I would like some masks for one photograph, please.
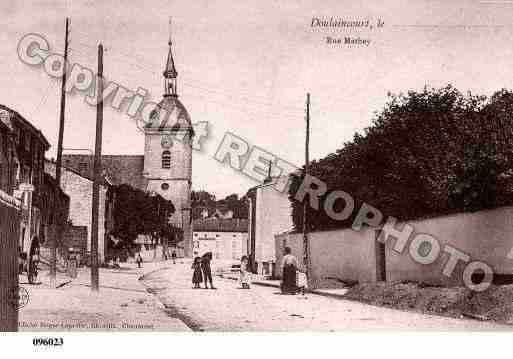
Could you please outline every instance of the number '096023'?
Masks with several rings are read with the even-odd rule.
[[[36,346],[62,346],[63,344],[63,338],[61,337],[59,338],[33,338],[33,345]]]

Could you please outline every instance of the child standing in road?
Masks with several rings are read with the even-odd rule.
[[[301,294],[303,298],[305,294],[305,290],[308,288],[307,277],[306,271],[302,270],[298,270],[297,276],[298,288],[300,294]]]
[[[143,260],[141,256],[140,251],[137,255],[136,261],[139,269],[140,268],[142,267]]]
[[[197,256],[194,260],[191,268],[194,270],[193,273],[192,281],[194,285],[194,289],[200,288],[200,285],[203,280],[202,273],[201,263],[201,259]]]
[[[241,259],[240,272],[240,279],[241,285],[243,289],[250,289],[250,274],[248,271],[248,257],[244,255]]]

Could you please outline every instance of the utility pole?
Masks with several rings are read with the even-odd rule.
[[[101,158],[102,136],[103,112],[103,47],[101,43],[98,46],[98,60],[97,87],[97,106],[96,129],[94,163],[94,176],[92,202],[91,249],[91,287],[93,291],[99,291],[99,285],[98,241],[99,203],[99,190],[101,178]]]
[[[61,93],[60,114],[59,127],[57,151],[56,169],[55,176],[58,187],[61,185],[61,171],[62,163],[63,141],[65,114],[66,95],[65,90],[67,75],[68,42],[69,28],[69,18],[66,18],[65,27],[64,61],[63,66],[63,71],[61,87]],[[51,243],[50,268],[50,279],[51,287],[55,287],[56,283],[56,273],[57,251],[57,242],[61,242],[62,239],[63,223],[59,223],[57,230],[57,239],[54,238]],[[60,222],[63,219],[59,219]]]
[[[303,207],[303,235],[304,257],[304,264],[306,267],[306,272],[308,284],[308,288],[315,288],[315,284],[313,282],[311,274],[311,261],[309,240],[308,233],[307,201],[304,198]],[[306,106],[306,125],[305,148],[305,158],[304,173],[305,179],[308,174],[309,164],[309,149],[310,115],[310,95],[311,94],[307,93]]]

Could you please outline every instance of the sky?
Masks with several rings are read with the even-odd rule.
[[[35,1],[1,0],[0,9],[5,26],[0,35],[0,74],[4,84],[0,89],[0,103],[16,110],[42,131],[52,145],[46,157],[55,157],[58,131],[60,82],[51,78],[42,68],[25,65],[17,56],[17,43],[27,33],[41,34],[47,39],[53,51],[63,52],[65,17],[71,17],[70,62],[96,69],[97,43],[105,45],[104,73],[107,78],[135,91],[140,86],[150,91],[147,100],[159,101],[162,96],[163,83],[162,72],[166,58],[169,33],[169,17],[173,19],[172,31],[174,58],[178,73],[179,95],[194,122],[209,121],[210,133],[201,152],[195,152],[193,158],[193,189],[206,190],[220,198],[232,193],[243,194],[257,182],[212,158],[227,131],[298,166],[303,165],[305,128],[304,113],[306,93],[311,93],[311,126],[310,159],[321,158],[335,151],[370,124],[376,112],[382,110],[389,94],[421,89],[425,86],[440,87],[450,83],[464,93],[490,95],[500,88],[513,88],[513,1],[399,1],[322,1],[206,1],[158,0],[136,1],[47,0]],[[65,152],[83,153],[94,149],[95,108],[85,103],[83,94],[77,93],[68,97],[64,143]],[[105,106],[102,149],[104,154],[144,154],[144,135],[126,114]],[[378,29],[311,28],[312,17],[368,20],[374,24],[379,19],[385,24]],[[370,39],[370,46],[326,44],[326,36],[342,39],[347,36]]]

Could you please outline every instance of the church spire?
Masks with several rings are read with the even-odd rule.
[[[169,20],[169,39],[168,43],[169,47],[167,59],[165,68],[163,74],[165,87],[164,96],[178,96],[177,91],[177,72],[174,63],[172,51],[171,22],[171,17]]]

